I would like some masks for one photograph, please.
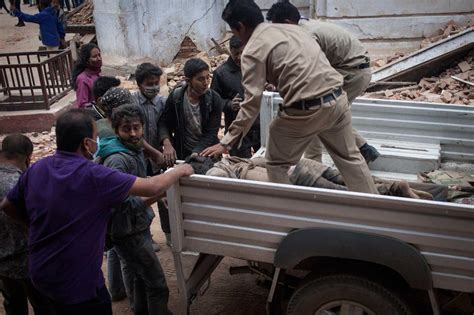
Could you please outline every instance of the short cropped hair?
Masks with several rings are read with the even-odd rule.
[[[92,138],[94,130],[94,120],[87,112],[82,109],[71,109],[60,115],[57,120],[55,129],[56,131],[57,145],[57,149],[61,151],[72,152],[76,152],[85,138]]]
[[[205,70],[209,70],[209,66],[206,62],[201,59],[197,58],[192,58],[188,60],[187,60],[185,64],[183,69],[185,77],[189,79],[191,79],[195,76],[201,72]]]
[[[0,151],[0,155],[5,158],[9,160],[13,160],[19,158],[29,157],[33,152],[33,144],[30,139],[26,136],[21,134],[16,133],[8,135],[4,138],[1,144]]]
[[[127,122],[138,118],[143,126],[144,125],[145,119],[143,113],[139,107],[139,106],[131,104],[125,104],[127,105],[122,105],[118,107],[113,110],[111,120],[113,129],[117,129],[123,121]]]
[[[101,76],[94,81],[92,89],[93,94],[95,98],[98,98],[103,96],[110,88],[119,86],[121,83],[120,79],[114,77],[108,76]]]
[[[233,35],[230,39],[229,43],[229,47],[231,48],[238,49],[238,48],[242,47],[242,43],[240,39],[235,35]]]
[[[267,13],[266,19],[275,23],[284,23],[286,19],[293,22],[298,23],[301,17],[301,16],[296,6],[295,6],[288,1],[278,2],[272,5],[272,6]]]
[[[251,0],[230,0],[223,11],[222,15],[222,19],[229,25],[231,29],[235,29],[240,30],[239,22],[249,28],[256,28],[260,24],[264,22],[263,14],[262,14],[261,10],[255,2]]]
[[[160,77],[163,73],[160,67],[150,63],[143,63],[139,65],[138,65],[135,72],[135,77],[138,84],[140,84],[144,82],[147,78],[152,76],[156,76]]]

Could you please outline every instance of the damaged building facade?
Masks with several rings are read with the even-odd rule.
[[[227,1],[221,0],[202,0],[198,1],[188,0],[94,0],[94,13],[98,40],[103,53],[108,63],[113,64],[136,63],[144,59],[152,60],[162,65],[168,65],[177,54],[184,40],[190,39],[200,51],[208,51],[213,45],[211,38],[220,39],[226,32],[226,26],[220,17]],[[372,55],[382,55],[391,51],[395,47],[400,51],[410,51],[418,48],[423,38],[435,35],[443,25],[452,20],[457,23],[464,24],[474,17],[474,2],[470,0],[444,1],[440,0],[396,0],[382,1],[360,0],[295,0],[291,2],[297,6],[304,15],[314,18],[320,18],[339,24],[354,33],[365,43]],[[264,14],[276,0],[256,0],[257,4],[262,8]]]

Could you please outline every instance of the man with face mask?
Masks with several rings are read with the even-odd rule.
[[[120,172],[94,163],[90,161],[97,150],[97,132],[94,120],[83,109],[72,109],[60,115],[56,122],[56,132],[57,150],[55,154],[44,158],[29,167],[21,176],[18,182],[1,203],[0,209],[15,220],[29,227],[29,271],[31,279],[37,289],[50,298],[56,311],[60,314],[76,315],[112,315],[111,303],[101,270],[107,225],[115,207],[126,201],[129,195],[151,197],[164,194],[167,189],[181,177],[192,174],[192,168],[188,165],[178,166],[162,175],[145,178],[138,177]]]
[[[144,123],[144,139],[154,148],[158,150],[161,149],[161,145],[159,141],[158,128],[159,120],[163,112],[166,99],[166,97],[159,95],[160,87],[160,78],[162,74],[162,70],[157,66],[150,63],[143,63],[138,66],[135,72],[135,76],[139,89],[140,90],[132,94],[137,103],[143,112],[145,120]],[[160,167],[151,160],[147,160],[148,175],[152,175],[159,171]]]
[[[5,310],[7,315],[14,314],[28,314],[28,299],[32,306],[35,314],[42,315],[55,314],[48,299],[41,294],[33,285],[29,277],[28,268],[28,243],[27,234],[24,228],[16,223],[10,218],[0,211],[0,291],[3,293]],[[17,182],[22,172],[26,170],[30,163],[31,156],[33,151],[33,145],[29,138],[20,134],[12,134],[3,139],[0,149],[0,200],[4,198],[9,191]]]
[[[244,93],[244,89],[242,85],[242,76],[240,58],[244,47],[238,37],[234,35],[229,41],[230,55],[227,61],[216,69],[213,73],[211,88],[219,94],[224,99],[224,105],[223,109],[225,120],[225,130],[226,132],[235,119],[240,108],[240,104],[243,100]],[[247,134],[243,139],[242,144],[239,149],[235,148],[229,151],[230,155],[249,159],[252,155],[252,148],[255,153],[260,147],[260,120],[258,116]]]
[[[115,208],[109,226],[109,234],[112,240],[115,251],[119,256],[124,272],[133,282],[126,286],[127,294],[130,300],[135,314],[164,314],[169,313],[167,303],[169,294],[165,278],[160,264],[154,252],[149,229],[154,214],[150,206],[158,200],[158,195],[147,199],[134,196],[129,196],[121,205]],[[104,166],[132,175],[145,178],[147,176],[146,163],[143,152],[143,137],[144,115],[137,105],[122,105],[114,110],[112,117],[112,126],[117,136],[108,138],[103,140],[98,154],[103,161]]]
[[[218,93],[209,88],[209,65],[202,60],[197,58],[191,58],[185,64],[184,69],[184,73],[186,80],[185,84],[177,87],[170,94],[167,100],[164,112],[159,123],[159,132],[160,140],[163,144],[165,162],[169,165],[173,165],[176,158],[184,160],[188,156],[192,154],[196,155],[209,146],[218,143],[217,134],[220,126],[222,106],[222,100]]]

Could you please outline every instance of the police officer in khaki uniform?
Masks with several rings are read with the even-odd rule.
[[[207,148],[200,154],[206,156],[220,155],[233,146],[239,146],[243,137],[251,127],[259,112],[263,91],[267,81],[276,86],[284,100],[277,117],[271,122],[266,152],[267,168],[270,181],[290,184],[287,172],[290,166],[297,164],[309,144],[318,135],[340,171],[349,190],[378,194],[366,163],[356,145],[352,131],[351,114],[346,94],[342,89],[343,77],[332,67],[317,43],[307,32],[295,25],[265,24],[260,8],[252,0],[230,0],[223,12],[222,17],[229,25],[234,34],[246,45],[241,58],[242,82],[245,89],[245,99],[241,104],[241,108],[236,118],[219,144]]]
[[[297,8],[287,1],[273,4],[267,14],[266,18],[273,23],[282,23],[299,25],[314,37],[329,61],[332,67],[336,69],[344,78],[343,89],[347,94],[348,100],[350,104],[367,89],[371,79],[372,74],[370,66],[370,60],[366,50],[358,39],[346,30],[334,24],[310,19],[301,18],[300,14]],[[356,140],[356,144],[367,163],[375,160],[381,154],[372,146],[368,145],[366,140],[354,129],[353,131]],[[308,148],[305,153],[305,157],[321,162],[322,156],[322,145],[319,138],[315,138],[313,142]]]

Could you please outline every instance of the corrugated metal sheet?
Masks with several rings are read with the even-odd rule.
[[[353,126],[364,136],[371,139],[392,140],[420,143],[437,143],[441,145],[441,158],[443,162],[449,161],[466,162],[474,163],[474,107],[459,105],[450,105],[422,102],[395,101],[357,98],[352,105]],[[261,122],[262,128],[262,143],[266,143],[269,122],[276,112],[277,106],[283,100],[277,94],[265,92],[262,102]]]
[[[393,237],[411,244],[418,248],[426,259],[432,271],[434,287],[474,293],[474,207],[470,206],[348,192],[330,191],[321,189],[201,176],[196,175],[189,178],[184,178],[168,192],[173,242],[176,251],[188,250],[272,263],[277,246],[289,231],[299,228],[319,227],[349,230],[383,235]],[[314,240],[320,242],[325,240]]]

